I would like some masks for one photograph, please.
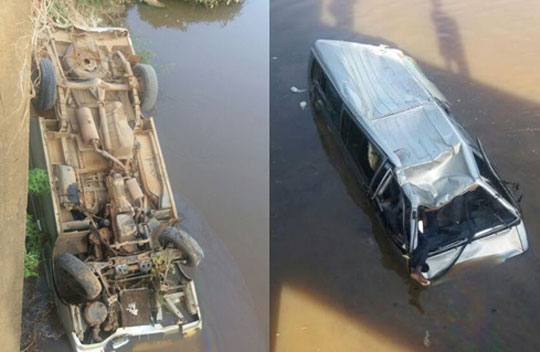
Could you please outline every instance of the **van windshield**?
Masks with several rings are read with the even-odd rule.
[[[419,210],[419,220],[423,220],[423,224],[425,238],[429,240],[430,246],[430,252],[432,252],[455,243],[463,241],[484,230],[501,225],[507,225],[516,220],[516,216],[501,204],[498,199],[493,196],[482,187],[479,187],[474,190],[466,193],[453,199],[450,203],[439,209],[431,211],[425,208]]]

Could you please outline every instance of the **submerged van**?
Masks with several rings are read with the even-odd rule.
[[[414,61],[399,50],[386,47],[331,40],[317,40],[312,47],[309,66],[309,90],[312,106],[326,121],[332,134],[334,134],[352,171],[363,186],[385,228],[385,232],[406,261],[410,263],[414,251],[419,245],[419,233],[424,231],[427,211],[436,231],[424,232],[429,241],[429,253],[420,273],[426,279],[437,279],[456,264],[472,260],[491,258],[503,260],[524,253],[529,246],[518,201],[513,193],[517,188],[501,178],[489,160],[479,140],[474,141],[453,117],[447,101],[441,93],[424,75]]]

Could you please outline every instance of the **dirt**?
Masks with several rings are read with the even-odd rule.
[[[4,351],[17,351],[19,347],[20,317],[22,301],[24,241],[26,205],[28,152],[29,86],[29,48],[31,27],[30,16],[30,2],[21,2],[13,0],[8,0],[3,2],[0,8],[0,45],[2,49],[0,55],[0,122],[0,192],[2,199],[0,206],[0,223],[2,224],[0,252],[0,264],[2,271],[0,278],[0,336]]]

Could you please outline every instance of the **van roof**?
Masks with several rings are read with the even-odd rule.
[[[475,187],[479,174],[467,135],[461,131],[460,126],[445,112],[440,103],[446,103],[446,99],[424,75],[414,61],[399,50],[386,47],[331,40],[317,40],[313,47],[313,53],[358,123],[374,137],[374,141],[388,156],[395,166],[397,179],[407,193],[413,204],[438,208],[448,203],[455,197]]]

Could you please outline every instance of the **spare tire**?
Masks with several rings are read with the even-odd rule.
[[[57,89],[57,85],[54,68],[52,62],[46,58],[41,58],[39,64],[39,69],[40,79],[39,83],[36,87],[36,96],[32,100],[33,105],[39,110],[44,111],[52,109],[55,103],[56,99]],[[35,72],[36,77],[38,72]]]
[[[157,102],[158,92],[158,82],[157,75],[154,69],[151,65],[145,64],[138,64],[133,67],[133,72],[138,81],[139,85],[139,96],[141,103],[141,108],[143,112],[147,113],[151,112],[154,108]]]
[[[81,41],[76,43],[78,45],[71,44],[66,50],[64,57],[64,61],[68,69],[66,73],[71,76],[82,79],[104,78],[107,74],[107,70],[102,64],[98,49],[94,42],[86,41]]]
[[[158,239],[163,248],[171,246],[181,251],[185,261],[185,265],[191,267],[195,267],[199,265],[204,256],[202,249],[193,237],[184,230],[171,226],[167,226],[161,232]]]
[[[68,302],[76,304],[95,299],[101,293],[102,287],[97,277],[87,265],[75,256],[69,253],[63,253],[56,258],[55,263],[55,280],[57,287],[58,295]]]

